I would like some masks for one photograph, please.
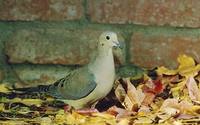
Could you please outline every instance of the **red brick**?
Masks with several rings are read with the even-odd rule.
[[[158,66],[165,66],[173,68],[177,66],[177,57],[181,54],[185,54],[191,56],[197,60],[199,63],[200,61],[200,55],[199,57],[200,49],[200,38],[198,37],[187,35],[176,34],[170,35],[164,34],[150,35],[146,35],[142,33],[134,33],[130,44],[130,54],[131,60],[130,58],[131,63],[144,67],[152,68]]]
[[[99,36],[102,31],[101,30],[89,29],[80,30],[76,29],[72,30],[63,29],[59,28],[59,29],[55,28],[57,29],[32,29],[30,30],[26,29],[22,30],[18,30],[10,37],[8,41],[6,41],[5,48],[6,55],[7,55],[9,59],[8,61],[11,63],[22,63],[27,62],[35,64],[66,64],[71,65],[78,64],[85,64],[89,62],[89,58],[92,56],[94,51],[95,51],[97,43],[97,40]],[[124,63],[125,61],[125,49],[122,50],[118,49],[113,51],[116,56],[119,62],[117,63]]]
[[[0,20],[21,20],[25,21],[34,20],[71,20],[80,19],[83,15],[83,13],[82,0],[16,0],[1,0],[0,3]]]
[[[178,27],[200,27],[200,1],[198,0],[88,0],[89,7],[88,12],[91,18],[91,21],[101,23],[122,24],[131,23],[135,24],[150,25],[168,25]]]

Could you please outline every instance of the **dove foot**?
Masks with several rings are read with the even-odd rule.
[[[64,112],[70,112],[72,110],[72,106],[68,105],[65,105],[64,108]]]
[[[87,108],[83,109],[77,109],[76,112],[83,115],[92,115],[90,114],[95,113],[99,112],[97,109],[93,108]]]

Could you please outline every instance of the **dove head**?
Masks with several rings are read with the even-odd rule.
[[[117,34],[113,32],[107,31],[108,32],[104,32],[100,35],[99,40],[99,46],[100,48],[104,48],[108,49],[114,47],[119,47],[120,49],[120,44],[117,37]]]

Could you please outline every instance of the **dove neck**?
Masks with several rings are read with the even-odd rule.
[[[94,68],[98,68],[95,66],[99,66],[102,67],[99,65],[103,65],[105,64],[103,63],[108,64],[114,65],[113,55],[112,50],[112,48],[107,49],[103,48],[98,48],[94,57],[89,65],[90,66]]]

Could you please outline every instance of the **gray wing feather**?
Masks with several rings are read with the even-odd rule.
[[[49,91],[51,95],[56,97],[57,98],[72,100],[75,100],[83,98],[90,94],[96,87],[97,85],[95,81],[95,78],[93,74],[86,69],[88,68],[81,68],[73,71],[64,78],[61,79],[54,83],[54,86],[53,84],[51,88],[50,86],[50,91]]]

